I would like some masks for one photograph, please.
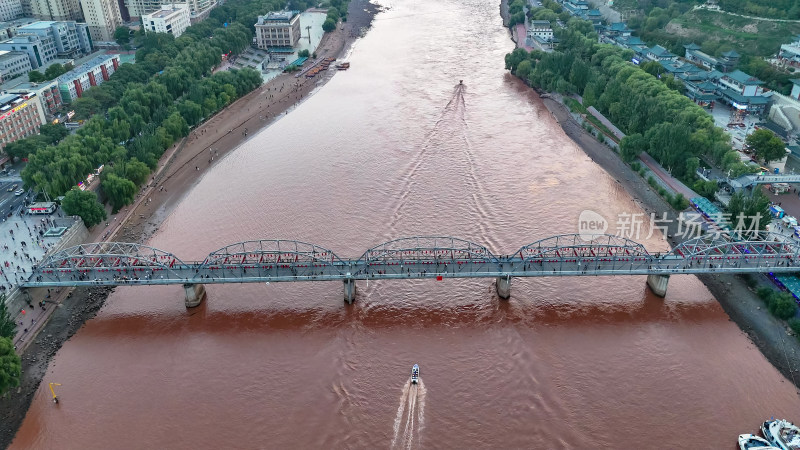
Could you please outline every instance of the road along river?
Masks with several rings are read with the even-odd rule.
[[[355,305],[344,306],[340,282],[209,286],[207,303],[186,311],[180,286],[118,288],[95,318],[62,347],[52,364],[11,448],[383,448],[392,447],[461,448],[734,448],[737,433],[755,432],[760,421],[771,416],[799,419],[800,403],[794,388],[769,364],[694,276],[672,277],[667,298],[659,299],[646,290],[644,277],[515,280],[510,301],[500,301],[488,280],[361,282]],[[357,257],[364,249],[395,238],[416,235],[451,235],[487,244],[494,253],[507,254],[544,236],[576,232],[579,213],[591,209],[610,220],[613,233],[617,215],[643,212],[626,192],[567,137],[533,92],[503,70],[503,56],[513,48],[493,0],[387,0],[371,31],[353,47],[350,70],[338,74],[313,96],[209,170],[160,227],[149,243],[193,260],[234,241],[261,238],[297,239],[334,249],[342,256]],[[644,226],[637,238],[655,252],[668,246]],[[422,384],[410,385],[408,374],[413,363],[420,364]],[[48,382],[60,382],[58,406],[49,401]]]

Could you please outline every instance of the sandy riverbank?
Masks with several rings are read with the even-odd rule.
[[[755,289],[749,288],[743,276],[706,274],[698,276],[729,316],[760,350],[765,357],[791,382],[800,389],[800,343],[795,337],[787,335],[786,325],[771,315],[766,309],[765,305],[755,294]],[[624,188],[647,213],[656,212],[659,217],[665,210],[670,218],[669,235],[674,236],[677,232],[677,212],[662,198],[608,146],[600,143],[577,123],[564,104],[545,95],[542,102],[557,120],[566,134],[583,149],[588,156],[621,184]],[[753,276],[758,285],[770,285],[770,281],[763,275]],[[675,246],[680,242],[673,237],[669,239],[671,245]]]
[[[133,242],[146,242],[161,223],[199,179],[200,175],[249,138],[288,112],[331,78],[336,71],[332,69],[313,78],[297,77],[292,74],[283,74],[238,100],[192,131],[189,136],[165,152],[150,183],[142,189],[135,202],[110,219],[110,227],[97,226],[93,228],[87,241],[111,240]],[[46,372],[51,359],[62,345],[89,319],[95,316],[113,289],[99,287],[64,290],[48,321],[22,355],[23,378],[19,387],[0,400],[0,449],[10,445]],[[316,52],[319,58],[332,57],[341,58],[355,41],[368,28],[380,8],[366,0],[351,0],[348,11],[348,20],[335,31],[324,36]]]

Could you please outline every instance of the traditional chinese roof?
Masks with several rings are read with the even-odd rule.
[[[728,76],[727,77],[742,84],[747,85],[760,85],[764,83],[757,78],[743,72],[738,69],[725,75]]]

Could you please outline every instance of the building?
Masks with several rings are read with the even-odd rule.
[[[793,84],[792,91],[791,90],[790,96],[791,98],[796,100],[800,100],[800,79],[792,79],[790,80]]]
[[[654,47],[647,49],[645,53],[645,57],[653,61],[673,61],[677,59],[677,56],[668,51],[667,49],[659,45],[654,46]]]
[[[761,115],[766,112],[770,100],[769,96],[764,95],[763,89],[760,87],[764,82],[739,70],[722,75],[717,82],[719,96],[721,100],[738,110]]]
[[[173,34],[177,39],[190,25],[190,12],[188,4],[183,3],[179,4],[163,5],[160,10],[142,16],[142,23],[146,32],[159,32]]]
[[[258,48],[265,49],[275,47],[294,47],[300,39],[300,27],[298,11],[285,11],[283,12],[272,12],[264,16],[258,16],[258,21],[255,25],[256,33],[256,41]]]
[[[59,90],[57,81],[53,80],[48,82],[38,83],[25,82],[7,83],[2,86],[2,94],[16,94],[33,101],[37,102],[42,123],[46,123],[58,110],[63,104]]]
[[[4,82],[31,71],[32,69],[27,53],[10,51],[0,51],[0,82]]]
[[[740,56],[736,51],[731,50],[723,53],[722,54],[719,60],[721,67],[718,67],[718,70],[725,72],[729,72],[733,70],[737,66],[739,62]]]
[[[684,57],[689,61],[697,64],[709,70],[716,70],[719,63],[717,59],[701,51],[700,50],[700,46],[694,43],[689,43],[691,44],[684,45],[685,51]]]
[[[80,0],[88,27],[90,36],[93,42],[104,41],[113,41],[116,28],[122,24],[122,20],[119,5],[117,0]]]
[[[140,17],[158,11],[164,5],[172,3],[170,0],[125,0],[125,4],[131,17]],[[215,0],[188,0],[184,3],[188,5],[190,16],[190,21],[192,24],[207,17],[210,12],[217,4]]]
[[[550,22],[545,20],[532,20],[527,32],[527,36],[532,39],[535,35],[546,39],[552,39],[553,35],[553,31]]]
[[[83,23],[77,23],[73,21],[64,21],[60,22],[52,21],[40,21],[19,27],[17,30],[18,35],[35,35],[45,38],[51,38],[56,48],[56,54],[58,58],[73,58],[77,56],[91,53],[92,49],[92,43],[87,24]]]
[[[93,86],[101,84],[109,78],[119,67],[119,55],[102,55],[96,57],[68,72],[60,76],[56,79],[63,103],[69,103],[78,98],[82,97],[84,91]]]
[[[37,103],[16,94],[5,94],[0,96],[0,146],[4,147],[9,143],[38,133],[40,127],[43,123],[39,113]]]
[[[45,65],[56,58],[58,53],[53,39],[49,37],[41,37],[37,35],[18,35],[0,42],[0,50],[11,51],[21,51],[27,53],[31,63],[31,67],[35,70]]]
[[[79,0],[30,0],[31,10],[33,16],[39,20],[54,21],[84,21],[84,15]]]
[[[0,2],[0,21],[8,21],[16,19],[23,16],[23,11],[22,4],[20,0],[4,0]]]
[[[38,20],[34,18],[30,17],[25,17],[17,19],[10,21],[0,22],[0,40],[8,39],[16,35],[18,28],[28,24],[37,22]]]
[[[788,44],[781,45],[780,49],[778,53],[778,59],[785,64],[795,67],[800,67],[800,36],[796,36],[794,41],[792,43]]]

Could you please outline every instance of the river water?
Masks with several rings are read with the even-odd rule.
[[[799,419],[800,403],[793,387],[766,361],[695,277],[672,277],[666,300],[649,294],[643,277],[514,280],[510,301],[498,300],[490,280],[360,282],[356,304],[344,306],[340,282],[209,286],[206,304],[186,311],[181,287],[118,288],[97,316],[58,351],[12,448],[427,448],[734,448],[737,434],[756,431],[759,422],[771,416]],[[496,0],[389,0],[367,35],[356,44],[349,58],[353,68],[340,74],[292,112],[229,155],[203,177],[162,225],[150,243],[191,261],[229,243],[256,238],[285,238],[315,243],[351,258],[384,241],[412,235],[453,235],[487,245],[494,253],[509,254],[526,244],[554,234],[576,232],[579,212],[591,208],[613,222],[618,214],[642,212],[630,196],[568,139],[534,94],[503,70],[503,56],[514,47],[501,23]],[[657,233],[648,238],[646,226],[638,240],[654,251],[667,248]],[[50,403],[47,382],[59,382],[60,405]],[[409,384],[410,367],[420,364],[422,385]]]

